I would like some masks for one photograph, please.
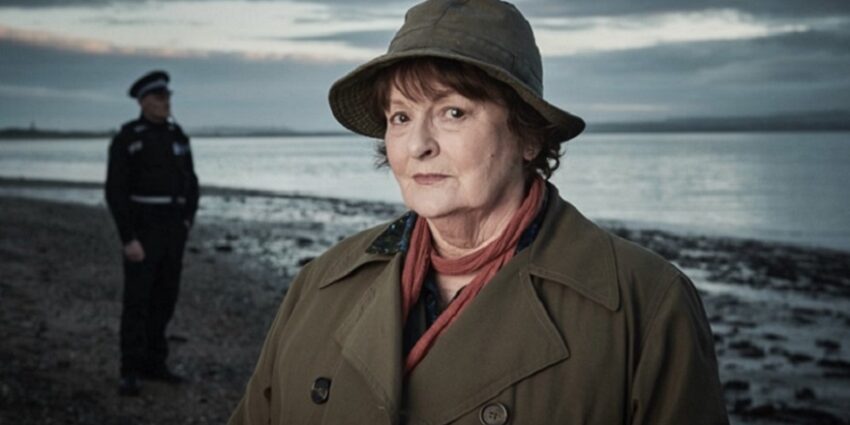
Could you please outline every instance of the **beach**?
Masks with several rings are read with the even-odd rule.
[[[0,423],[31,424],[69,423],[86,424],[224,424],[239,399],[255,363],[267,328],[291,280],[303,265],[346,236],[396,216],[403,210],[396,204],[301,196],[286,196],[234,190],[204,191],[201,210],[187,245],[180,299],[168,333],[172,350],[170,365],[188,381],[180,386],[144,382],[141,398],[122,398],[117,395],[118,339],[122,276],[119,240],[105,206],[0,195],[0,366]],[[656,251],[684,270],[696,282],[714,333],[722,381],[733,424],[845,424],[850,416],[850,252],[744,239],[698,235],[631,227],[611,221],[601,223],[613,232]]]

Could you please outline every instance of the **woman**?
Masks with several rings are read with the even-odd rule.
[[[230,424],[714,424],[727,422],[710,331],[698,295],[687,277],[660,257],[603,231],[558,196],[557,188],[545,182],[557,166],[561,143],[583,131],[582,120],[547,103],[542,97],[541,61],[530,26],[512,5],[494,0],[430,0],[411,9],[386,54],[362,66],[334,84],[330,92],[331,109],[342,124],[359,133],[385,140],[381,150],[411,211],[394,222],[368,230],[343,241],[306,266],[293,283],[270,329],[255,371]]]

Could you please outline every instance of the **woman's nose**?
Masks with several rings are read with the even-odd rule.
[[[439,153],[439,145],[436,139],[436,135],[433,126],[429,120],[419,120],[416,124],[409,144],[410,154],[411,156],[418,159],[424,159],[435,156]]]

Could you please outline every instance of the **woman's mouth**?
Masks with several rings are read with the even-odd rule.
[[[449,177],[447,175],[432,173],[418,173],[413,175],[413,179],[417,184],[422,185],[431,185],[439,183]]]

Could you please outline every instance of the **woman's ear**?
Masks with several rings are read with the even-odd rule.
[[[528,144],[523,149],[523,159],[528,162],[532,161],[537,157],[540,152],[540,147],[536,144]]]

